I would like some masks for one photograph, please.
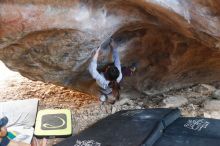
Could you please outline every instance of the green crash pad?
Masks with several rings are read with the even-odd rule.
[[[35,133],[33,133],[37,136],[68,136],[72,134],[72,129],[71,114],[70,110],[64,109],[46,109],[44,110],[40,110],[37,115],[35,130]]]

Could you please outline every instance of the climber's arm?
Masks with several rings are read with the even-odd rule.
[[[96,81],[99,86],[104,89],[107,89],[109,83],[110,82],[106,80],[97,70],[97,61],[100,49],[99,47],[96,51],[95,55],[93,57],[91,62],[89,66],[89,71],[92,76]]]
[[[119,54],[117,48],[113,48],[117,45],[112,45],[112,42],[111,45],[110,45],[113,52],[113,55],[114,65],[118,68],[119,72],[119,77],[117,79],[118,84],[120,82],[122,78],[121,65]]]

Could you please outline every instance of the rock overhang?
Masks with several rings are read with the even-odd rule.
[[[109,1],[105,0],[68,0],[64,2],[48,0],[44,1],[40,0],[32,1],[23,0],[18,2],[13,0],[9,1],[2,0],[0,7],[0,59],[10,68],[33,80],[38,80],[72,88],[97,95],[96,91],[97,87],[94,81],[89,74],[87,68],[95,48],[104,43],[102,52],[99,58],[99,63],[106,63],[110,51],[105,43],[111,36],[116,40],[123,65],[128,65],[133,62],[137,62],[139,67],[136,74],[129,78],[123,80],[123,86],[135,88],[144,93],[149,94],[154,94],[163,92],[170,89],[183,87],[198,83],[207,83],[219,80],[220,65],[219,40],[220,35],[219,26],[220,22],[219,15],[219,2],[212,0],[207,1],[199,0],[171,0],[113,0]]]

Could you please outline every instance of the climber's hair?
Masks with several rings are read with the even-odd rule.
[[[117,81],[117,77],[118,78],[120,73],[118,69],[118,68],[113,65],[109,65],[106,69],[105,74],[106,79],[108,79],[110,81],[108,86],[111,88],[112,88],[112,93],[113,95],[116,99],[117,101],[120,97],[120,85]]]
[[[120,73],[117,67],[113,66],[108,66],[106,69],[105,74],[106,72],[106,78],[111,81],[116,81],[119,76]]]
[[[117,101],[120,97],[120,85],[121,84],[117,83],[117,81],[112,81],[109,83],[109,87],[112,88],[112,93],[113,95],[116,99]]]

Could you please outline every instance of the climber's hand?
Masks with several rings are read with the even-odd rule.
[[[110,45],[111,49],[115,49],[117,45],[115,41],[111,38],[110,43]]]

